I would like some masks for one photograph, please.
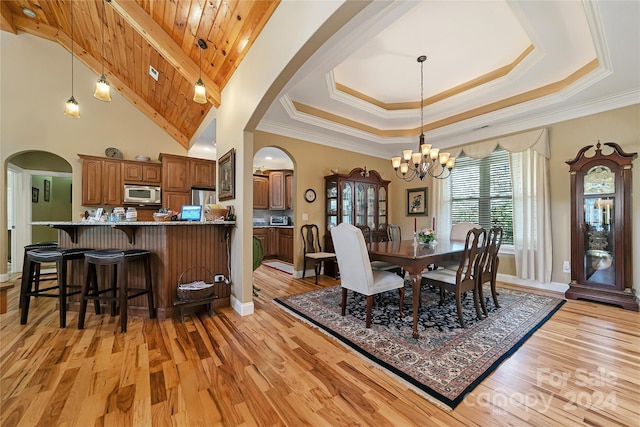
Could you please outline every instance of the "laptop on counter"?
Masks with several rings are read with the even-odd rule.
[[[181,214],[181,221],[202,221],[203,206],[201,205],[182,205]]]

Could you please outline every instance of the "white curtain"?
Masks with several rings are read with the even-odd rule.
[[[452,153],[452,157],[458,157],[463,151],[468,157],[481,158],[488,156],[498,145],[510,153],[510,162],[513,190],[514,248],[516,271],[518,277],[546,283],[551,281],[552,248],[551,234],[549,173],[548,169],[549,151],[548,132],[545,128],[464,146]],[[447,180],[434,180],[434,195],[437,199],[436,231],[437,237],[448,238],[451,228],[451,201],[450,186]]]

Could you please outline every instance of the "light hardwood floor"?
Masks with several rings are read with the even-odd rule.
[[[316,289],[312,278],[301,280],[267,267],[260,267],[254,275],[256,284],[261,290],[255,300],[255,315],[241,317],[228,307],[209,317],[204,312],[178,320],[151,320],[130,316],[127,334],[119,333],[118,317],[97,316],[89,309],[85,330],[77,331],[77,312],[69,312],[67,329],[60,329],[54,300],[42,298],[32,301],[28,325],[19,325],[17,286],[9,292],[7,313],[0,316],[0,426],[34,425],[51,426],[215,426],[262,426],[285,425],[342,426],[349,425],[392,426],[592,425],[601,426],[632,426],[640,424],[640,319],[638,313],[584,301],[569,301],[512,356],[474,390],[453,412],[443,411],[340,344],[284,312],[271,301],[275,297]],[[323,275],[318,286],[332,286],[339,282]]]

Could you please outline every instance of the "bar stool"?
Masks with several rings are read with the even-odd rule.
[[[27,253],[28,251],[36,249],[51,249],[58,248],[58,242],[38,242],[40,243],[31,244],[24,246],[24,252],[22,274],[21,289],[25,288],[25,281],[30,279],[31,280],[35,280],[35,288],[36,292],[39,288],[40,278],[40,270],[41,264],[37,263],[34,270],[34,278],[29,278],[28,274]],[[22,308],[24,304],[24,299],[25,297],[21,291],[19,302],[19,308]],[[56,277],[47,280],[55,280],[58,278]]]
[[[85,281],[82,288],[80,311],[78,321],[78,329],[83,329],[86,311],[87,301],[93,299],[97,304],[99,300],[111,302],[111,315],[116,315],[116,303],[119,303],[121,326],[121,331],[126,333],[127,321],[128,300],[142,295],[147,294],[150,318],[155,318],[155,309],[154,305],[150,259],[151,251],[135,249],[129,250],[111,249],[88,251],[85,255]],[[91,293],[90,286],[91,278],[96,276],[96,265],[114,266],[112,283],[111,288],[100,290],[96,286]],[[130,288],[128,282],[128,273],[129,263],[138,260],[144,262],[145,288]],[[111,292],[112,296],[101,296],[106,292]]]
[[[20,323],[25,324],[27,323],[30,300],[32,296],[59,298],[60,324],[61,329],[66,326],[67,297],[80,293],[80,285],[72,285],[68,284],[68,270],[67,266],[69,261],[83,259],[85,254],[93,249],[86,248],[65,248],[54,247],[29,250],[26,254],[26,268],[23,272],[20,295],[23,301]],[[33,283],[38,281],[38,277],[35,272],[40,270],[41,263],[52,263],[56,262],[57,272],[57,285],[41,289]],[[78,288],[78,291],[68,292],[68,288]],[[54,289],[58,289],[58,293],[48,293]]]

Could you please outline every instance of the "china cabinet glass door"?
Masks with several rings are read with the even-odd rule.
[[[342,222],[353,224],[353,188],[351,182],[344,182],[342,186]]]
[[[355,206],[355,219],[356,221],[354,225],[358,226],[362,225],[366,225],[366,203],[365,186],[361,183],[356,183]]]
[[[374,185],[369,185],[367,188],[367,197],[366,195],[367,203],[366,208],[367,222],[367,226],[372,230],[377,230],[376,223],[375,211],[376,199],[376,189]]]
[[[378,195],[378,226],[380,230],[386,230],[387,225],[387,221],[386,217],[387,215],[386,190],[384,187],[380,187]]]
[[[327,183],[327,207],[326,205],[327,211],[326,213],[327,217],[327,229],[331,230],[330,229],[338,225],[338,202],[337,181],[331,181]]]

